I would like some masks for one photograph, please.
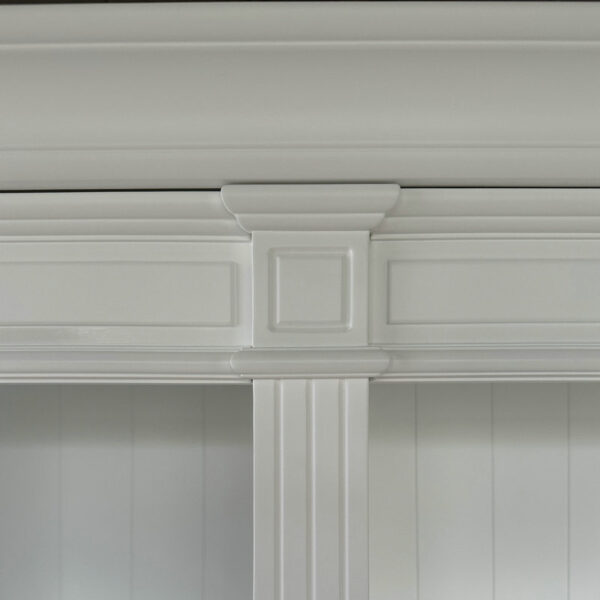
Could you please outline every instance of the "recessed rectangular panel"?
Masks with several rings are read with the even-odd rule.
[[[516,343],[587,342],[600,341],[600,240],[487,239],[449,240],[421,239],[389,242],[373,242],[372,264],[373,282],[371,293],[371,339],[378,343]]]
[[[316,250],[304,249],[273,249],[270,254],[270,269],[273,280],[270,301],[271,329],[276,330],[300,330],[313,329],[323,331],[343,331],[349,329],[351,322],[350,290],[349,285],[351,262],[351,252],[345,248],[335,249]]]
[[[257,347],[340,346],[364,346],[367,342],[368,252],[368,232],[280,232],[260,231],[253,234],[253,345]]]
[[[72,242],[68,243],[8,243],[3,245],[0,261],[0,343],[36,343],[145,344],[160,343],[172,345],[231,345],[243,343],[247,322],[249,249],[246,243],[174,243]]]

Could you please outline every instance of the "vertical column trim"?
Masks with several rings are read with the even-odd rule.
[[[254,386],[254,600],[368,600],[368,481],[367,474],[368,452],[368,380],[313,379],[256,380]]]

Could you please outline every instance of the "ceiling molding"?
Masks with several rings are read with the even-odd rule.
[[[246,3],[0,6],[0,190],[177,188],[214,189],[230,183],[393,182],[406,186],[589,186],[600,185],[600,81],[596,75],[600,58],[600,5],[593,3],[434,2]]]
[[[402,238],[484,237],[488,239],[496,237],[573,237],[600,236],[600,189],[494,188],[406,188],[401,191],[399,201],[388,212],[384,220],[373,232],[372,238],[379,240]]]
[[[167,237],[248,240],[248,234],[240,229],[232,215],[224,208],[219,192],[195,191],[165,191],[121,192],[106,192],[9,193],[0,192],[0,238],[8,240],[15,239],[80,237],[85,239],[100,238],[163,239]]]

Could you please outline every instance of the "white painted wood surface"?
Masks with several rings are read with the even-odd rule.
[[[527,600],[537,597],[552,600],[590,600],[598,596],[600,517],[597,474],[600,463],[600,385],[593,383],[505,383],[466,383],[374,384],[371,389],[370,418],[370,600],[439,600],[468,599]]]
[[[317,380],[258,380],[254,385],[254,599],[266,600],[365,600],[368,596],[368,449],[367,445],[368,407],[368,383],[366,379],[344,380],[333,379]]]
[[[252,406],[250,386],[84,386],[0,386],[0,597],[24,600],[138,599],[157,600],[177,599],[236,600],[252,596]]]
[[[0,188],[5,189],[89,189],[216,188],[225,183],[394,181],[406,185],[590,186],[599,184],[600,121],[597,117],[600,7],[595,3],[463,2],[306,2],[281,4],[252,2],[243,4],[203,3],[104,6],[1,6],[0,11]]]
[[[419,345],[465,344],[530,344],[547,345],[587,343],[600,339],[600,310],[597,300],[600,295],[600,241],[595,239],[499,239],[374,241],[372,245],[373,284],[371,288],[372,316],[371,343]]]
[[[87,241],[42,241],[0,242],[0,345],[18,344],[68,346],[240,346],[247,343],[250,312],[250,249],[247,243],[225,242],[148,241],[144,242],[114,241],[91,242]]]

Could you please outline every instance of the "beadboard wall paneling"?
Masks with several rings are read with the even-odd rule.
[[[540,598],[551,600],[593,600],[599,587],[600,491],[596,475],[600,466],[600,385],[595,383],[500,383],[372,384],[370,414],[370,600],[452,600],[456,599],[501,600]]]
[[[228,600],[250,597],[252,588],[252,405],[250,386],[176,386],[2,386],[0,395],[0,597],[27,600],[81,600],[179,599]]]
[[[570,482],[569,511],[569,558],[570,590],[572,600],[594,600],[600,588],[600,569],[599,565],[600,549],[600,478],[598,474],[600,470],[600,453],[598,449],[600,433],[600,391],[596,383],[580,383],[570,386],[569,437],[569,476]]]

